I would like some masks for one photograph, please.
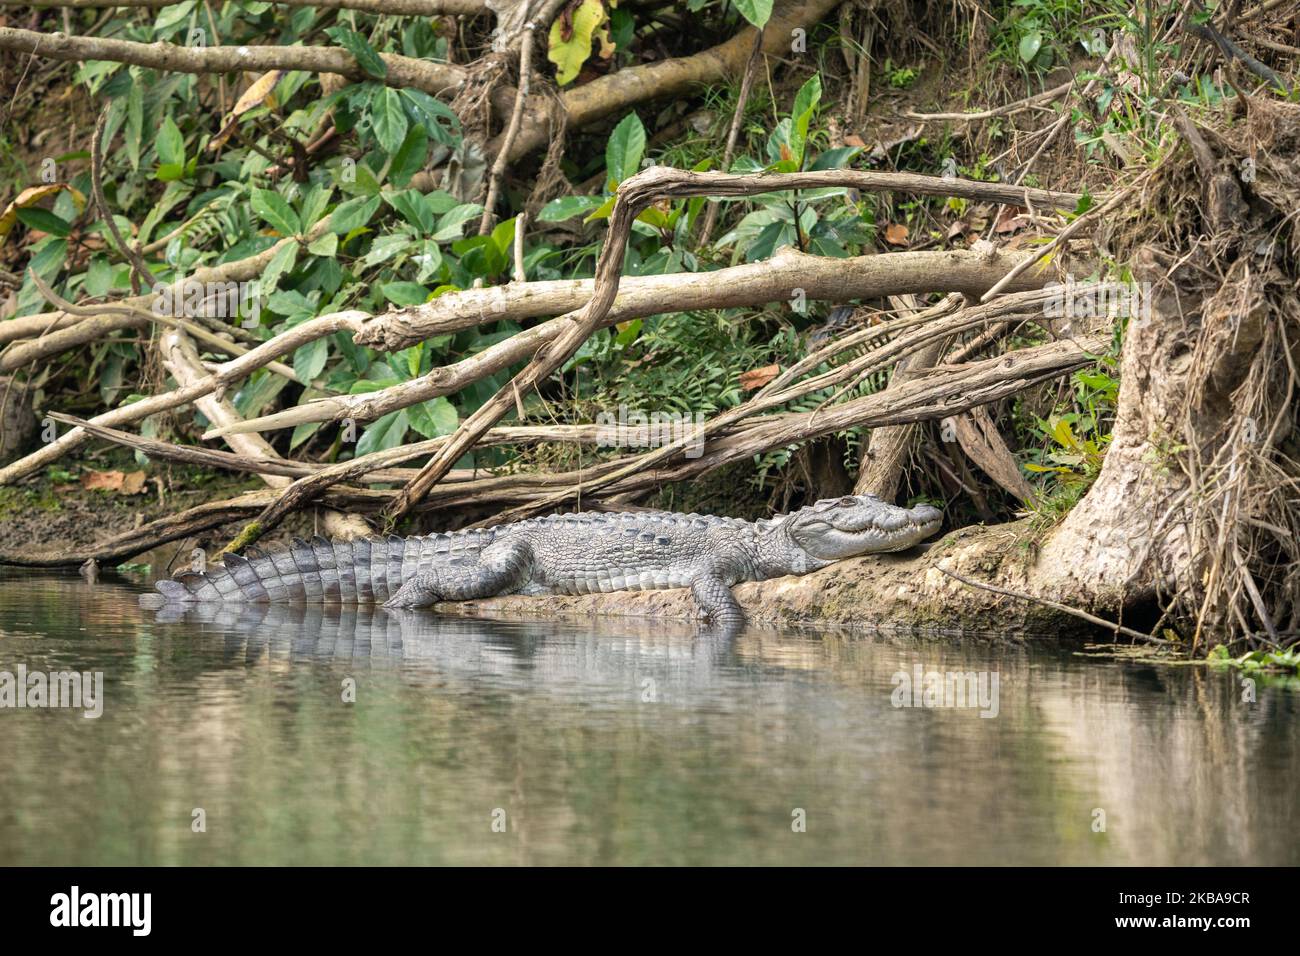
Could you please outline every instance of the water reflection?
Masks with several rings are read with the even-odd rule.
[[[1300,757],[1296,697],[1267,687],[1248,705],[1232,675],[1086,660],[1058,647],[993,640],[834,632],[746,630],[730,639],[698,635],[686,624],[632,620],[560,622],[485,621],[365,608],[258,606],[141,612],[130,589],[63,579],[0,579],[0,666],[100,668],[105,674],[105,716],[87,722],[68,712],[0,712],[0,863],[1158,863],[1299,863],[1296,787]],[[897,674],[922,670],[997,674],[1000,700],[993,720],[972,709],[894,707]],[[206,832],[192,831],[194,809],[204,809]]]

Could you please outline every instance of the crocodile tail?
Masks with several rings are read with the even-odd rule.
[[[430,553],[415,540],[392,535],[385,539],[362,539],[346,542],[315,537],[310,542],[295,538],[289,548],[268,554],[250,547],[244,555],[228,554],[222,563],[204,571],[185,570],[155,585],[167,603],[223,602],[382,603],[400,588],[406,578],[420,570],[421,559],[428,565]]]

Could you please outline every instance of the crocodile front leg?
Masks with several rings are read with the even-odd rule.
[[[710,626],[730,629],[738,627],[744,623],[744,613],[725,580],[714,571],[699,573],[691,582],[692,593],[701,616]]]
[[[383,606],[391,608],[411,608],[426,607],[440,601],[472,600],[512,592],[523,586],[532,575],[533,553],[531,547],[523,542],[512,542],[492,546],[484,550],[476,560],[464,559],[449,562],[408,579]]]

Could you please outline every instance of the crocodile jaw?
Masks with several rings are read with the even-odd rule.
[[[942,512],[927,504],[908,509],[888,504],[873,496],[863,495],[821,501],[789,516],[787,527],[791,540],[812,558],[827,562],[867,554],[905,550],[935,534],[942,524]]]

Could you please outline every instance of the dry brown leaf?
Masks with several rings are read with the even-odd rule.
[[[745,390],[750,391],[761,388],[777,377],[780,371],[779,365],[774,364],[747,371],[739,375],[739,383]]]
[[[66,189],[70,191],[78,209],[84,209],[86,197],[66,183],[59,182],[26,188],[8,204],[0,215],[0,239],[8,234],[17,220],[17,210],[31,207],[45,198]]]
[[[99,489],[118,492],[122,494],[131,495],[141,494],[145,490],[146,474],[143,470],[126,473],[119,471],[105,471],[101,472],[88,472],[81,477],[81,484],[84,489],[91,490]]]
[[[994,231],[999,234],[1009,234],[1027,226],[1032,222],[1026,214],[1027,210],[1017,206],[1004,206],[999,216]]]
[[[844,137],[844,144],[848,146],[863,148],[865,148],[867,144],[861,137],[856,134],[849,134]]]
[[[269,98],[283,71],[279,70],[272,70],[258,77],[238,99],[225,125],[208,145],[210,151],[216,151],[230,138],[237,126],[237,118],[242,114],[261,104]]]
[[[885,227],[884,235],[886,242],[891,245],[906,247],[909,243],[908,237],[909,235],[908,228],[904,225],[900,223],[891,223]]]

